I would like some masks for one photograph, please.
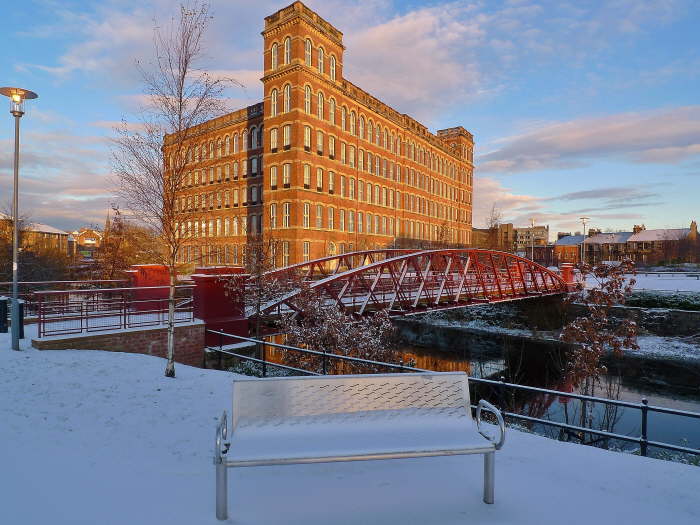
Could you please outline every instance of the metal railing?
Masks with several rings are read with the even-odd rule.
[[[19,298],[24,300],[25,316],[33,316],[37,315],[37,305],[36,292],[52,290],[54,291],[77,290],[98,286],[101,288],[115,288],[128,284],[128,280],[122,280],[115,279],[111,280],[92,280],[70,281],[23,281],[18,283],[19,287]],[[0,282],[0,296],[10,297],[12,293],[12,282]]]
[[[647,456],[651,447],[692,455],[700,456],[700,449],[682,446],[649,439],[649,413],[655,413],[672,415],[700,420],[700,413],[652,405],[644,398],[638,403],[529,386],[482,378],[469,377],[469,383],[490,387],[500,402],[502,415],[512,421],[520,421],[554,427],[575,433],[595,435],[605,439],[618,440],[639,445],[639,455]],[[400,364],[381,362],[301,348],[283,344],[230,334],[222,331],[207,330],[207,333],[218,335],[220,345],[207,347],[207,350],[216,352],[260,365],[261,374],[264,378],[269,372],[268,367],[278,368],[288,372],[312,375],[324,375],[338,373],[350,373],[345,366],[340,372],[332,363],[339,362],[359,366],[363,373],[371,373],[379,368],[402,372],[424,372],[428,370]],[[509,391],[536,394],[560,398],[572,399],[588,403],[598,403],[614,407],[640,410],[640,434],[636,436],[617,433],[611,430],[597,429],[591,427],[571,424],[505,410],[506,406],[506,395]],[[294,352],[320,359],[316,370],[309,370],[298,367],[271,361],[267,353],[268,346],[286,353]],[[254,344],[259,350],[260,357],[254,357],[234,351],[224,342],[229,338]],[[476,409],[477,404],[471,404],[472,408]]]
[[[133,328],[166,324],[168,316],[168,286],[117,288],[36,292],[38,336],[42,337]],[[175,323],[191,322],[194,318],[192,295],[194,285],[181,285],[176,287],[175,310]]]

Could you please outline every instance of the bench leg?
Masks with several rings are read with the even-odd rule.
[[[227,482],[228,478],[227,474],[228,470],[226,466],[223,462],[218,462],[216,465],[216,516],[218,520],[224,520],[228,519],[228,508],[227,501],[228,495]]]
[[[483,501],[488,504],[493,504],[494,502],[495,469],[495,452],[490,452],[485,454],[484,455],[484,490]]]

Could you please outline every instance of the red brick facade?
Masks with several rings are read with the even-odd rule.
[[[192,166],[178,204],[191,217],[193,209],[201,211],[201,217],[181,225],[182,233],[193,241],[180,252],[180,262],[207,264],[241,264],[247,237],[261,232],[282,242],[277,264],[284,265],[337,253],[392,245],[399,237],[469,246],[471,242],[473,166],[473,136],[461,126],[430,133],[425,126],[379,101],[343,77],[343,34],[299,1],[265,18],[264,39],[264,102],[207,122],[195,130],[190,156]]]

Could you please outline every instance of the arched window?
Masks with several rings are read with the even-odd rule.
[[[291,86],[292,85],[288,84],[284,86],[283,105],[283,111],[286,113],[290,111],[291,109]]]
[[[284,61],[285,65],[287,65],[291,63],[291,39],[292,38],[288,37],[284,40]]]
[[[230,137],[227,135],[225,138],[225,155],[229,155],[230,153]]]
[[[368,123],[368,140],[371,144],[373,142],[374,138],[374,129],[373,122],[370,120]]]
[[[334,98],[330,98],[329,103],[329,120],[331,124],[335,125],[336,119],[336,103]]]
[[[311,112],[311,98],[312,94],[311,87],[307,85],[305,88],[305,95],[304,102],[305,112],[308,114],[312,113]]]
[[[278,45],[275,41],[272,46],[271,51],[271,69],[274,69],[273,70],[278,68]]]
[[[331,54],[330,61],[330,77],[332,81],[336,81],[336,61],[335,57]]]
[[[239,151],[239,135],[237,134],[234,135],[233,144],[233,151],[234,153],[238,153]]]
[[[355,136],[357,131],[356,126],[356,115],[354,111],[351,111],[350,116],[350,133]]]
[[[321,47],[319,47],[318,52],[318,69],[319,73],[324,74],[324,67],[325,67],[324,63],[325,57],[324,49]]]
[[[347,127],[347,108],[343,106],[341,110],[341,128],[344,132],[345,131]]]
[[[305,64],[310,67],[312,64],[312,43],[310,39],[306,39],[305,42]]]
[[[359,135],[361,139],[365,139],[365,121],[364,116],[361,115],[359,119]]]
[[[251,149],[257,149],[258,145],[258,137],[257,128],[253,127],[250,132],[250,143]]]
[[[324,97],[323,93],[319,91],[317,98],[317,115],[319,119],[324,119]]]
[[[271,106],[271,111],[270,116],[273,117],[277,116],[278,112],[278,93],[277,89],[273,89],[271,92],[270,96]]]
[[[248,130],[244,130],[242,136],[242,151],[247,151],[248,147]]]

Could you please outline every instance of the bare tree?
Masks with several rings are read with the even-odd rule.
[[[486,220],[486,226],[488,230],[488,235],[487,244],[490,249],[501,249],[500,229],[500,225],[502,221],[502,214],[499,208],[494,203]]]
[[[630,259],[626,259],[619,264],[599,264],[593,267],[584,264],[583,271],[594,282],[593,286],[585,287],[581,284],[568,301],[583,304],[586,310],[585,315],[578,317],[564,327],[560,337],[563,341],[574,344],[568,365],[568,376],[577,382],[600,374],[606,370],[600,362],[605,353],[610,352],[616,355],[621,355],[624,349],[639,349],[636,342],[637,326],[632,320],[613,321],[610,316],[610,310],[613,306],[624,303],[626,298],[631,294],[636,281],[630,274],[634,275],[634,264]]]
[[[123,122],[114,141],[113,170],[117,178],[118,194],[128,210],[152,229],[160,241],[160,249],[154,251],[152,258],[168,267],[170,278],[166,377],[174,377],[174,301],[179,252],[184,244],[194,236],[188,225],[195,219],[194,212],[179,204],[179,193],[185,186],[186,179],[196,158],[191,138],[202,129],[197,127],[226,110],[223,96],[228,80],[211,76],[200,68],[203,57],[203,40],[210,18],[209,5],[196,2],[190,5],[182,5],[178,16],[165,26],[154,28],[154,62],[149,64],[137,63],[148,102],[140,113],[137,125],[131,125]]]

